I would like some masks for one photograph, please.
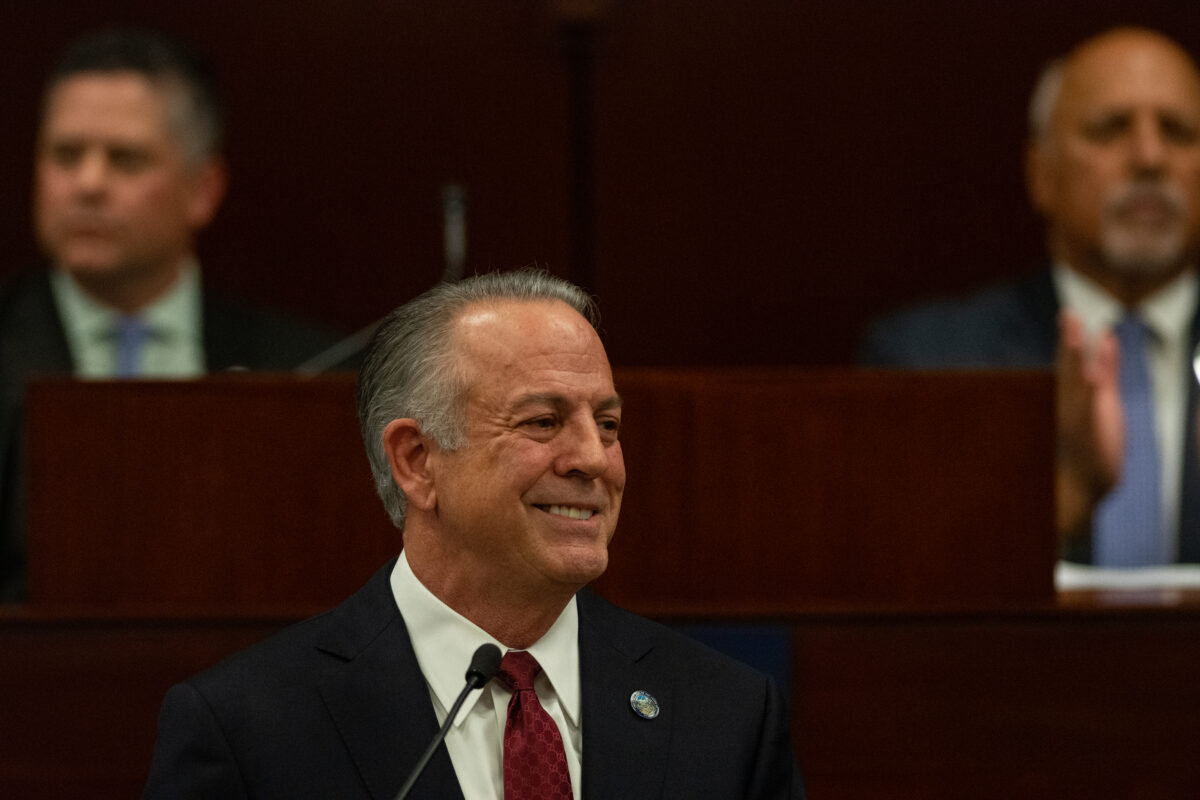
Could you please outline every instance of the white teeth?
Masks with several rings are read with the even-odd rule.
[[[590,510],[581,509],[562,505],[552,505],[547,508],[548,513],[578,520],[586,520],[590,518],[594,512]]]

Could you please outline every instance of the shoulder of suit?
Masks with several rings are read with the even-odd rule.
[[[861,361],[867,365],[930,368],[1005,366],[1038,366],[1045,360],[1053,339],[1057,302],[1048,271],[1025,279],[993,285],[956,298],[945,298],[909,306],[883,316],[871,323],[863,342]]]
[[[202,686],[235,686],[248,680],[268,679],[275,683],[310,682],[325,665],[352,660],[375,641],[390,625],[404,625],[387,583],[393,561],[380,569],[360,590],[337,606],[307,619],[294,623],[258,642],[229,656],[217,664],[193,677],[192,682]]]
[[[660,661],[671,671],[688,670],[726,680],[745,679],[755,683],[761,682],[765,676],[760,671],[674,629],[614,605],[588,588],[578,594],[581,630],[603,637],[607,644],[634,661]]]

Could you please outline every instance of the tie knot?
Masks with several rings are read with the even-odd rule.
[[[541,671],[541,667],[532,655],[524,651],[510,651],[502,657],[500,670],[497,677],[503,683],[513,692],[518,692],[533,689],[533,681]]]
[[[114,335],[116,342],[116,360],[114,372],[117,376],[126,377],[137,375],[141,370],[140,354],[142,346],[150,331],[149,325],[140,316],[127,316],[121,315],[114,324]]]
[[[1122,345],[1136,344],[1140,346],[1153,336],[1153,331],[1137,312],[1129,312],[1119,320],[1114,329],[1119,341]]]

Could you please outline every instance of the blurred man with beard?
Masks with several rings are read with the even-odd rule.
[[[1026,169],[1030,200],[1046,221],[1051,268],[1026,282],[992,288],[963,301],[936,303],[882,319],[868,332],[863,355],[867,364],[926,368],[1033,367],[1054,365],[1058,381],[1057,527],[1066,559],[1109,566],[1142,566],[1200,560],[1200,471],[1196,451],[1196,394],[1190,359],[1198,341],[1196,256],[1200,229],[1200,72],[1180,45],[1149,29],[1119,28],[1086,41],[1043,73],[1032,96]]]

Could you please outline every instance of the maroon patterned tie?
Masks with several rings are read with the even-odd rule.
[[[510,651],[503,657],[497,678],[512,691],[504,736],[503,770],[505,800],[570,800],[573,795],[562,739],[556,724],[540,703],[533,686],[535,677],[541,672],[541,667],[528,652]]]

